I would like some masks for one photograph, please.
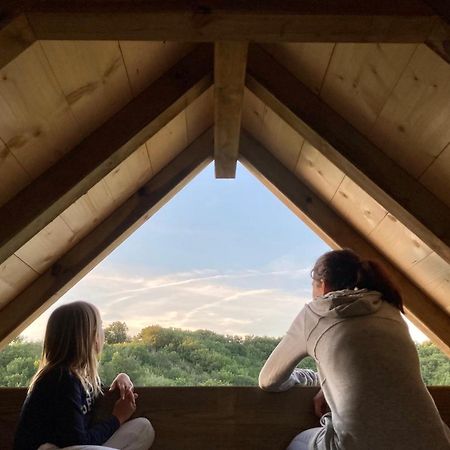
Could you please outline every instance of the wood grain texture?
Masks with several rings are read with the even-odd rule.
[[[140,387],[136,389],[139,395],[135,416],[148,418],[152,423],[156,432],[156,438],[152,450],[239,450],[283,450],[294,436],[305,429],[320,425],[312,410],[312,399],[317,391],[317,387],[298,387],[282,393],[267,393],[256,387]],[[17,423],[21,406],[25,398],[26,392],[25,388],[0,388],[0,447],[6,450],[11,448],[14,430]],[[450,387],[427,387],[444,421],[450,425]],[[95,415],[100,419],[110,413],[117,394],[108,393],[96,405]]]
[[[84,41],[43,41],[41,44],[50,66],[66,98],[71,110],[81,129],[82,137],[87,136],[128,103],[132,97],[126,70],[118,41],[104,41],[100,42]]]
[[[31,177],[23,168],[19,163],[16,158],[0,139],[0,180],[2,180],[0,187],[0,206],[7,202],[9,200],[23,188],[31,182]]]
[[[419,262],[410,268],[409,272],[410,274],[428,295],[432,295],[441,306],[443,308],[450,314],[450,303],[448,293],[450,289],[450,266],[441,258],[436,253],[432,253]]]
[[[420,180],[428,189],[445,202],[448,207],[450,207],[449,182],[450,178],[450,141],[449,143],[426,170],[421,177]]]
[[[407,317],[415,318],[415,324],[448,355],[450,355],[450,316],[431,298],[426,295],[408,278],[395,266],[371,243],[294,175],[263,147],[247,135],[243,135],[241,142],[241,156],[240,160],[259,180],[333,248],[350,248],[357,252],[363,258],[378,261],[382,264],[390,275],[394,283],[399,286],[403,295]]]
[[[36,42],[28,48],[19,56],[0,71],[0,139],[4,142],[11,153],[33,180],[57,161],[61,159],[67,152],[81,141],[80,129],[70,110],[68,102],[63,93],[43,51],[40,43]]]
[[[243,121],[243,125],[253,136],[257,136],[259,141],[270,151],[288,168],[293,171],[298,163],[300,152],[305,140],[289,125],[284,121],[269,108],[257,97],[246,88],[244,94]]]
[[[325,2],[310,0],[300,2],[292,0],[284,1],[282,7],[278,0],[260,0],[256,9],[251,2],[230,2],[223,0],[212,0],[194,1],[187,4],[183,0],[157,1],[97,1],[92,2],[78,1],[65,2],[59,1],[36,1],[27,12],[27,16],[36,34],[36,39],[83,39],[181,41],[189,42],[226,40],[272,42],[286,41],[297,42],[423,42],[428,36],[438,15],[419,0],[408,0],[365,2],[354,0],[336,0]]]
[[[0,261],[4,260],[44,227],[166,124],[211,85],[212,51],[208,46],[200,46],[121,110],[33,183],[0,209],[0,216],[2,224],[0,235]]]
[[[12,255],[0,265],[0,310],[20,292],[24,289],[34,280],[40,275],[32,269],[15,255]]]
[[[314,189],[321,197],[327,201],[331,201],[341,185],[345,177],[344,173],[340,170],[306,140],[302,147],[298,162],[295,168],[295,174],[310,187]]]
[[[400,44],[368,43],[366,44],[336,44],[333,53],[320,94],[322,99],[361,133],[366,134],[372,127],[395,86],[406,67],[418,45],[414,44]]]
[[[384,208],[391,213],[437,253],[450,263],[450,209],[423,186],[350,125],[271,57],[259,47],[254,46],[249,50],[247,87],[342,171],[361,187]]]
[[[336,45],[335,43],[270,43],[268,44],[261,44],[263,48],[274,57],[274,59],[286,68],[297,78],[311,90],[318,94],[320,93],[324,78]]]
[[[154,82],[186,55],[193,50],[195,44],[184,42],[171,42],[165,41],[161,42],[145,41],[121,41],[119,43],[129,78],[133,95],[137,95]]]
[[[105,220],[55,262],[38,278],[17,296],[5,305],[1,311],[0,318],[0,348],[2,348],[69,289],[158,210],[211,161],[212,157],[212,140],[211,133],[205,133],[157,174],[137,192],[130,197]]]
[[[424,45],[419,45],[368,135],[369,139],[415,178],[419,178],[433,162],[450,142],[450,129],[448,125],[450,114],[450,65],[443,61]]]
[[[214,70],[214,97],[215,101],[214,116],[214,142],[215,174],[216,178],[235,178],[239,144],[246,66],[247,59],[248,43],[240,42],[228,42],[220,41],[215,43]]]

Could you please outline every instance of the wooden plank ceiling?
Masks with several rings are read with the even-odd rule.
[[[450,355],[450,87],[449,26],[439,1],[412,0],[368,2],[336,0],[329,2],[306,2],[263,0],[257,12],[246,1],[233,6],[225,0],[191,3],[189,14],[182,0],[134,2],[98,0],[94,2],[29,1],[22,10],[12,1],[0,11],[5,19],[0,26],[0,295],[0,347],[8,342],[146,219],[213,157],[218,177],[234,177],[237,159],[241,159],[256,176],[333,247],[348,246],[385,264],[406,293],[405,301],[410,318]]]

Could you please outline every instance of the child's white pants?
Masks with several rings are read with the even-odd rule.
[[[62,450],[138,450],[148,450],[151,446],[154,440],[155,434],[154,430],[150,422],[145,418],[137,418],[123,424],[102,446],[84,445],[78,445],[66,447]],[[37,450],[55,450],[60,448],[52,444],[43,444]]]

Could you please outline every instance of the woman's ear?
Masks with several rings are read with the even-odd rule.
[[[324,295],[332,291],[331,287],[329,285],[326,281],[323,281],[323,294],[321,295]]]
[[[312,287],[313,287],[312,290],[313,299],[315,299],[324,295],[324,287],[325,285],[323,280],[314,280],[313,278]]]

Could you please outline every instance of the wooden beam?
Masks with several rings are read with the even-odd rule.
[[[430,48],[443,58],[446,62],[450,64],[450,3],[446,0],[423,0],[440,18],[440,20],[438,19],[434,28],[426,43]]]
[[[284,0],[281,5],[279,0],[259,0],[256,8],[253,2],[232,2],[225,0],[207,0],[188,2],[181,0],[167,0],[163,2],[156,0],[137,1],[131,0],[100,0],[88,2],[82,0],[62,1],[43,0],[34,2],[34,6],[27,10],[27,15],[38,39],[115,40],[173,40],[195,42],[225,40],[268,42],[285,41],[296,42],[424,42],[430,33],[437,15],[420,0],[379,0],[375,2],[363,2],[359,0],[332,0],[324,2],[313,0]]]
[[[211,129],[195,141],[132,196],[106,219],[55,263],[19,295],[8,303],[0,312],[0,349],[21,332],[62,295],[68,290],[165,204],[211,161],[213,146]]]
[[[202,44],[173,67],[169,71],[109,120],[36,180],[0,209],[0,264],[75,201],[141,145],[183,110],[212,84],[212,48],[206,44]]]
[[[364,258],[379,261],[385,268],[401,291],[403,296],[407,317],[413,316],[420,327],[446,354],[450,356],[450,316],[391,263],[367,240],[333,210],[310,189],[305,185],[289,170],[284,166],[269,152],[254,140],[243,133],[241,141],[240,161],[267,187],[300,218],[323,238],[330,245],[334,248],[351,248]]]
[[[248,44],[241,42],[215,42],[214,71],[215,118],[215,137],[214,141],[215,157],[215,172],[216,178],[235,178],[239,144],[246,67]]]
[[[0,70],[35,42],[35,37],[27,18],[24,14],[17,15],[13,14],[11,18],[6,12],[0,11]],[[3,18],[1,13],[6,14]]]
[[[270,108],[322,153],[326,157],[407,227],[446,261],[450,263],[450,209],[403,169],[355,129],[260,47],[254,46],[249,49],[247,87]]]

